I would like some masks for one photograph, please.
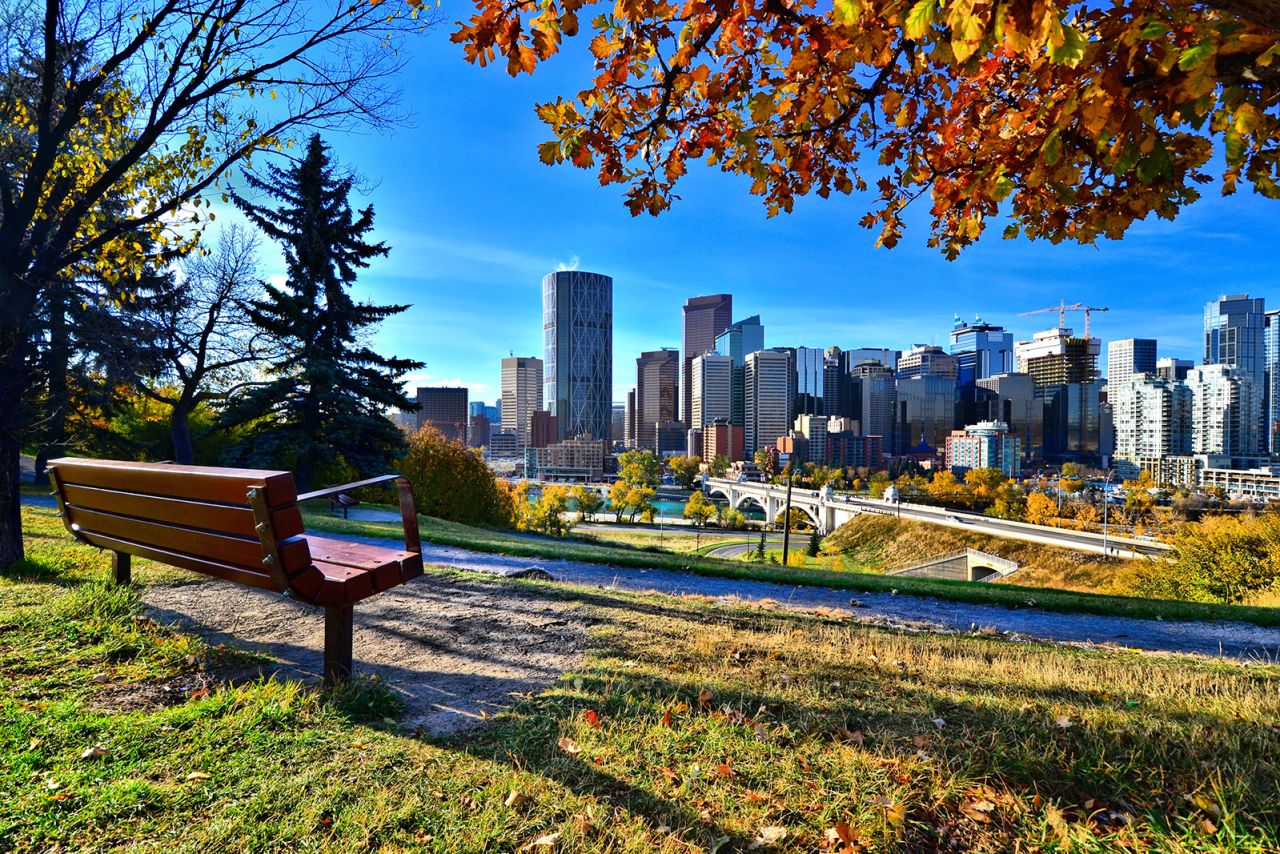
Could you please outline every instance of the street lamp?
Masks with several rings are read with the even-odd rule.
[[[783,549],[782,566],[787,566],[789,548],[790,530],[790,520],[792,488],[794,473],[791,459],[787,465],[787,487],[783,520],[784,533],[783,542]]]
[[[1104,529],[1103,535],[1104,557],[1109,554],[1108,541],[1108,531],[1109,485],[1114,472],[1108,469],[1104,482],[1103,499],[1104,511],[1103,515]]]

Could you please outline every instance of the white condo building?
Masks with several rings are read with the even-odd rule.
[[[731,356],[708,352],[694,358],[691,363],[691,416],[690,429],[701,429],[718,420],[730,421],[732,417],[733,362]]]
[[[1231,457],[1258,457],[1262,452],[1263,425],[1260,418],[1262,389],[1256,387],[1249,374],[1224,364],[1198,366],[1189,371],[1186,382],[1191,392],[1192,453]]]
[[[745,393],[744,406],[745,422],[744,426],[745,452],[748,458],[758,449],[775,447],[778,438],[787,436],[791,425],[790,414],[794,392],[794,372],[790,352],[776,350],[762,350],[746,355],[744,378]]]
[[[1114,458],[1117,472],[1125,478],[1136,478],[1144,460],[1191,453],[1191,417],[1192,395],[1190,388],[1184,383],[1139,373],[1127,381],[1108,387],[1108,400],[1111,407],[1115,436]]]

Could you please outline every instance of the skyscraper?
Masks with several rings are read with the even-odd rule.
[[[732,424],[745,425],[744,408],[745,404],[744,379],[745,358],[747,354],[764,349],[764,330],[758,315],[733,323],[716,339],[715,348],[718,353],[729,356],[732,360],[734,368],[732,396]]]
[[[834,346],[825,351],[823,363],[823,414],[829,417],[840,417],[853,418],[852,381],[849,371],[850,367],[849,353]]]
[[[1235,368],[1251,378],[1257,386],[1262,386],[1265,372],[1265,307],[1263,298],[1249,298],[1247,294],[1225,296],[1206,304],[1204,313],[1205,365],[1220,364]]]
[[[1261,410],[1262,391],[1244,371],[1221,364],[1194,367],[1188,374],[1186,384],[1191,390],[1192,453],[1251,459],[1263,454],[1263,423],[1256,416]],[[1222,467],[1230,468],[1236,465],[1232,463]]]
[[[468,405],[469,390],[464,387],[419,387],[416,392],[416,400],[420,407],[417,415],[419,427],[429,425],[437,429],[448,439],[467,442],[470,417]]]
[[[1155,374],[1161,378],[1180,381],[1185,380],[1189,370],[1195,366],[1192,360],[1165,357],[1157,360]]]
[[[1265,400],[1267,427],[1267,440],[1269,451],[1272,455],[1280,455],[1280,310],[1267,311],[1265,317]]]
[[[899,378],[930,376],[949,378],[954,381],[957,377],[957,359],[954,355],[948,354],[940,347],[935,345],[917,345],[899,355],[897,366],[897,374]]]
[[[878,361],[864,360],[854,365],[850,370],[852,389],[852,417],[858,424],[860,436],[881,436],[885,451],[892,452],[897,394],[894,370]]]
[[[895,447],[895,453],[905,454],[922,440],[938,452],[944,451],[946,440],[955,425],[955,380],[950,377],[926,374],[902,378],[897,380]]]
[[[702,354],[693,360],[691,369],[692,379],[691,393],[692,401],[692,420],[688,425],[693,429],[704,429],[717,420],[731,421],[733,364],[730,357],[712,352]]]
[[[515,433],[521,451],[530,444],[530,419],[534,411],[543,409],[543,399],[544,365],[542,360],[535,357],[508,357],[502,359],[501,368],[502,430]]]
[[[976,381],[976,392],[992,395],[988,400],[990,405],[967,423],[985,420],[1004,422],[1020,436],[1023,453],[1030,460],[1039,459],[1043,453],[1044,431],[1044,409],[1042,401],[1036,396],[1034,381],[1029,374],[1009,372]]]
[[[692,413],[692,385],[690,369],[694,358],[716,347],[716,339],[729,325],[732,319],[732,294],[715,294],[689,298],[683,307],[683,330],[680,396],[680,420],[687,424],[691,423]]]
[[[548,274],[543,281],[544,372],[544,405],[557,419],[558,439],[589,434],[594,439],[607,439],[611,435],[612,385],[612,278],[606,275],[581,271],[561,271]]]
[[[679,374],[679,353],[675,349],[665,348],[659,350],[642,352],[636,362],[637,375],[635,397],[635,447],[657,451],[657,439],[656,428],[658,424],[676,421]]]
[[[1191,453],[1191,390],[1185,383],[1162,378],[1146,373],[1140,373],[1113,386],[1108,382],[1108,402],[1111,406],[1115,435],[1114,455],[1117,474],[1124,478],[1138,477],[1144,461],[1152,461],[1171,455],[1185,455]]]
[[[1053,462],[1095,460],[1102,453],[1101,384],[1098,378],[1097,359],[1100,352],[1100,339],[1075,337],[1070,328],[1057,328],[1036,333],[1031,341],[1017,343],[1015,353],[1020,371],[1031,375],[1037,396],[1044,409],[1044,457]]]
[[[1109,341],[1107,349],[1107,380],[1109,397],[1111,389],[1120,384],[1127,382],[1136,374],[1155,374],[1157,362],[1157,343],[1155,339],[1142,339],[1132,338]]]
[[[774,447],[778,438],[787,435],[791,426],[790,411],[794,393],[795,374],[790,353],[784,350],[760,350],[746,355],[744,370],[745,453],[749,459],[757,449]]]
[[[950,353],[956,357],[958,386],[972,386],[976,381],[1014,370],[1013,347],[1013,336],[1001,326],[985,323],[978,317],[973,324],[962,321],[957,316],[950,335]]]
[[[820,348],[802,347],[786,348],[791,354],[796,373],[796,384],[792,410],[792,418],[800,414],[815,415],[822,414],[823,410],[825,352]]]

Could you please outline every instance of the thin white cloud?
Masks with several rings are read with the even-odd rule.
[[[580,265],[580,258],[576,253],[570,255],[568,262],[562,261],[557,264],[557,271],[561,272],[578,270]]]

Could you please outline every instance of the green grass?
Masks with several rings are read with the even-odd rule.
[[[441,741],[419,736],[397,723],[398,705],[389,687],[363,681],[337,694],[274,680],[180,692],[173,705],[124,711],[104,706],[102,697],[161,683],[179,685],[219,674],[237,655],[145,618],[135,590],[112,589],[90,580],[102,570],[96,552],[45,529],[47,519],[29,516],[32,574],[0,579],[0,850],[361,851],[511,852],[551,836],[557,844],[527,850],[638,852],[742,851],[767,838],[763,850],[834,851],[829,835],[839,828],[863,850],[1273,852],[1280,846],[1280,667],[1083,651],[975,637],[904,633],[822,618],[759,612],[600,590],[488,580],[579,602],[578,613],[592,622],[589,651],[581,667],[479,730]],[[135,575],[144,585],[164,578],[145,565]],[[432,583],[447,585],[458,573],[439,573]]]
[[[1033,606],[1044,610],[1171,620],[1229,620],[1265,626],[1280,626],[1280,608],[1205,604],[1006,585],[890,576],[869,572],[806,568],[789,568],[616,545],[592,544],[569,540],[549,542],[422,516],[420,520],[423,539],[434,543],[517,556],[577,560],[625,567],[682,570],[715,577],[828,587],[855,591],[888,592],[927,596],[972,603],[1001,605],[1015,608]],[[398,523],[348,521],[312,512],[305,517],[310,530],[394,538],[400,536]],[[803,551],[803,537],[797,548]]]

